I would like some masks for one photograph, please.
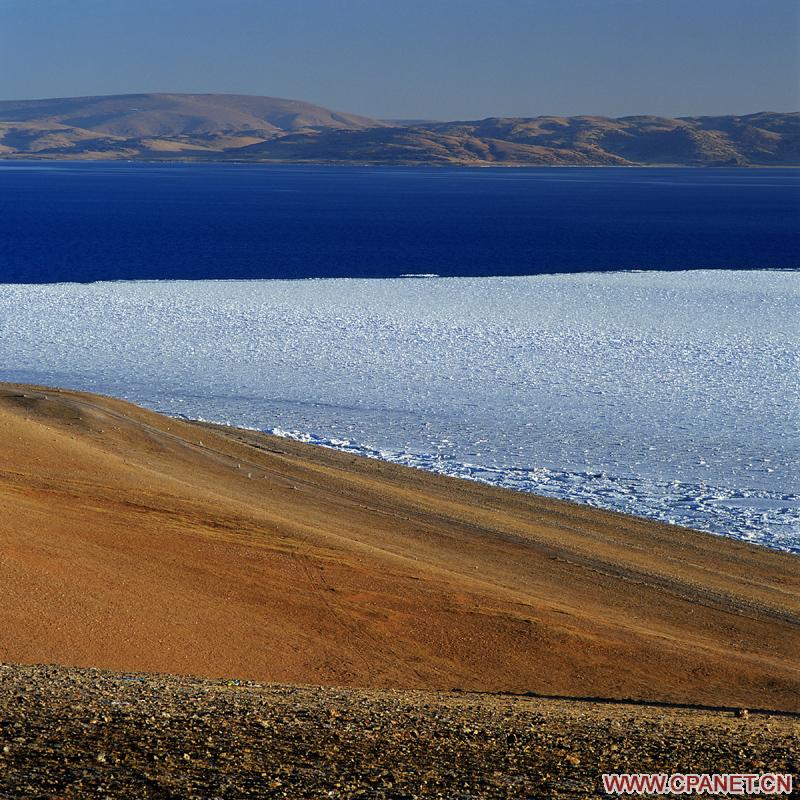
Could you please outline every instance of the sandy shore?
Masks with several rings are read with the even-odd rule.
[[[743,719],[728,711],[590,703],[504,696],[226,683],[137,674],[116,674],[60,668],[0,667],[0,796],[35,798],[288,798],[439,798],[450,800],[485,798],[579,798],[603,796],[602,772],[729,773],[791,773],[800,757],[798,716],[751,714]]]
[[[0,662],[60,664],[258,681],[362,687],[491,690],[800,710],[800,561],[795,557],[692,531],[464,482],[254,433],[177,421],[113,400],[72,392],[4,385],[0,389]]]

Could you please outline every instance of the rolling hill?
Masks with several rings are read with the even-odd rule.
[[[358,129],[385,126],[381,121],[334,111],[304,102],[267,97],[211,94],[134,94],[123,95],[0,102],[0,153],[45,156],[126,158],[163,153],[220,153],[289,133],[342,129]]]
[[[240,95],[188,94],[140,94],[112,96],[0,102],[0,158],[240,160],[244,161],[294,163],[461,165],[544,165],[617,166],[650,165],[731,166],[800,165],[800,113],[764,113],[741,116],[671,118],[642,116],[613,119],[600,116],[509,118],[443,122],[378,120],[334,111],[299,101]]]
[[[618,119],[587,117],[492,118],[478,121],[431,123],[406,127],[346,131],[336,130],[292,134],[242,148],[236,158],[278,161],[330,161],[344,163],[383,163],[491,165],[612,166],[659,165],[731,166],[800,164],[800,114],[761,113],[742,117],[675,119],[655,117],[633,117]]]

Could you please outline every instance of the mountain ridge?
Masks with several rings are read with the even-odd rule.
[[[800,112],[760,112],[744,115],[669,117],[642,115],[613,118],[593,115],[520,117],[490,117],[480,120],[429,121],[419,120],[381,120],[332,110],[301,101],[252,95],[153,93],[0,102],[0,158],[236,160],[275,163],[384,164],[475,166],[633,166],[654,165],[687,166],[800,166]]]

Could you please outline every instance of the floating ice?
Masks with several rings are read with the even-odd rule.
[[[800,552],[800,273],[791,271],[696,271],[675,273],[638,272],[475,279],[149,282],[0,286],[0,379],[62,385],[121,396],[162,411],[256,428],[443,473],[636,514]]]

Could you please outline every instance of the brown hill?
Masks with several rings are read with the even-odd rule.
[[[435,129],[421,128],[401,128],[345,132],[329,131],[312,135],[294,134],[242,148],[235,155],[236,160],[261,160],[281,162],[332,162],[337,163],[458,165],[481,166],[494,164],[541,165],[628,165],[627,160],[596,150],[592,152],[501,138],[502,132],[497,136],[484,135],[459,125],[451,129],[437,125]]]
[[[75,149],[87,152],[99,152],[111,149],[121,154],[125,152],[124,148],[125,140],[121,138],[50,122],[10,122],[0,121],[0,156],[24,153],[35,156],[41,153],[66,152]]]
[[[218,134],[222,132],[257,132],[271,135],[293,131],[329,128],[356,129],[386,125],[378,120],[334,111],[300,101],[258,96],[218,94],[133,94],[108,96],[16,101],[0,101],[0,120],[29,122],[46,121],[126,138],[167,137],[189,134]]]
[[[622,697],[800,709],[800,572],[797,558],[735,541],[413,470],[258,434],[173,420],[119,401],[78,393],[5,385],[0,388],[0,534],[0,661],[78,665],[302,683],[527,691],[574,696]]]
[[[752,115],[674,119],[648,116],[615,119],[593,116],[566,117],[504,118],[448,122],[403,121],[395,123],[336,112],[298,101],[240,95],[141,94],[98,97],[0,102],[0,157],[12,158],[246,160],[250,161],[363,164],[515,165],[637,165],[658,164],[707,166],[800,165],[800,113],[760,113]]]
[[[653,117],[634,117],[618,119],[587,117],[492,118],[478,121],[433,123],[402,128],[332,131],[291,135],[242,148],[235,157],[285,161],[330,161],[337,162],[499,165],[663,165],[728,166],[800,164],[800,114],[760,114],[743,117],[676,119]]]
[[[108,96],[16,101],[0,101],[0,143],[7,152],[87,157],[87,153],[129,158],[144,154],[156,155],[160,152],[220,152],[296,131],[312,132],[327,129],[355,129],[384,126],[381,121],[335,111],[299,101],[257,96],[213,94],[134,94]],[[10,138],[4,131],[23,124],[30,131],[41,130],[43,137],[24,140]],[[58,125],[63,137],[58,141],[46,138],[47,133]],[[93,137],[100,145],[88,140]]]

